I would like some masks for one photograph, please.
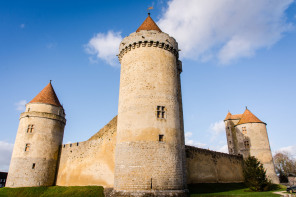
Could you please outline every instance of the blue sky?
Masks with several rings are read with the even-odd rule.
[[[0,103],[1,108],[0,153],[0,170],[8,170],[9,161],[18,126],[19,116],[23,109],[24,104],[33,99],[47,84],[51,80],[60,101],[64,105],[67,121],[64,137],[64,143],[87,140],[116,115],[118,102],[120,67],[117,58],[119,40],[135,31],[147,17],[147,7],[154,6],[151,15],[161,29],[177,39],[181,50],[180,55],[183,62],[182,85],[185,130],[188,144],[220,151],[226,151],[226,139],[224,131],[223,121],[229,109],[232,114],[243,113],[246,105],[259,119],[266,122],[272,151],[285,150],[296,155],[296,133],[294,116],[296,109],[295,69],[296,55],[296,3],[292,0],[263,0],[258,2],[227,0],[198,1],[190,0],[186,2],[180,0],[164,1],[159,0],[133,1],[60,1],[55,0],[33,1],[12,1],[0,1]]]

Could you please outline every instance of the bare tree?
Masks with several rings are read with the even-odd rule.
[[[288,176],[292,174],[292,175],[296,175],[296,159],[293,158],[289,153],[284,151],[280,151],[275,154],[273,158],[274,159],[275,169],[278,174],[279,174],[281,183],[282,182],[288,182]]]

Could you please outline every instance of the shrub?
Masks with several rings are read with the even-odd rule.
[[[273,185],[270,180],[267,179],[266,175],[266,171],[263,166],[264,165],[260,163],[256,157],[252,156],[253,157],[249,157],[245,160],[244,171],[244,175],[245,183],[251,190],[256,191],[267,191],[272,189],[273,187]]]

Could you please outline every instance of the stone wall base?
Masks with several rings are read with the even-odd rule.
[[[114,190],[107,195],[110,197],[160,197],[188,197],[189,195],[189,194],[188,190],[144,190],[126,191],[116,191]]]

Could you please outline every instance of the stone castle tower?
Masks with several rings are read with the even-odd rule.
[[[159,28],[149,15],[137,31],[124,38],[120,44],[118,56],[121,64],[121,71],[119,101],[118,111],[117,138],[115,156],[115,167],[114,186],[115,192],[127,195],[144,195],[148,193],[158,196],[162,195],[167,196],[171,195],[180,196],[184,195],[186,186],[185,153],[182,104],[181,95],[180,74],[182,70],[181,62],[178,59],[178,45],[175,39],[164,33]]]
[[[50,82],[33,100],[26,105],[26,111],[20,115],[20,120],[10,165],[8,177],[6,185],[8,187],[20,187],[43,186],[50,186],[54,185],[60,144],[62,144],[64,129],[66,122],[64,110],[59,101]]]
[[[246,108],[245,113],[241,114],[232,115],[229,111],[224,121],[225,123],[226,134],[227,138],[228,148],[230,154],[241,155],[245,158],[249,156],[254,156],[263,164],[266,171],[267,176],[271,179],[272,182],[278,184],[279,182],[278,178],[276,175],[270,146],[266,127],[266,123],[263,122],[254,115],[251,111]]]

